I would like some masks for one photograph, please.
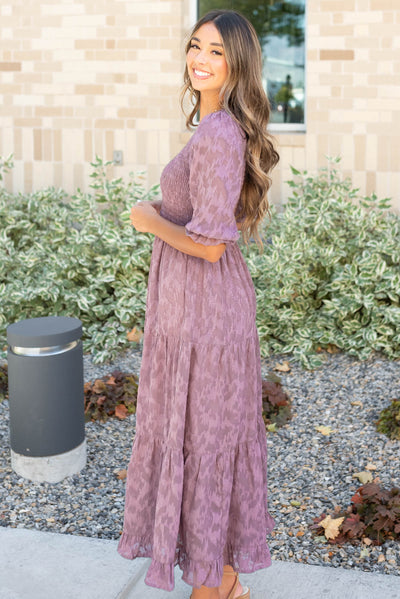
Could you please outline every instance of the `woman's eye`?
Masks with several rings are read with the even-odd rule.
[[[222,56],[222,52],[218,51],[219,50],[214,50],[213,52],[215,55]]]
[[[190,48],[191,49],[199,49],[199,46],[197,44],[193,43],[191,43]]]

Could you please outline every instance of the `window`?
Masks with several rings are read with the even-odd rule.
[[[198,0],[198,15],[202,16],[211,9],[222,8],[238,10],[251,21],[256,30],[263,53],[263,80],[266,91],[271,104],[271,129],[282,131],[305,130],[305,0],[266,0],[262,2],[255,0]]]

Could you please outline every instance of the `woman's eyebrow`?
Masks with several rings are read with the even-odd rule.
[[[223,44],[219,43],[214,42],[210,43],[210,45],[214,46],[218,46],[223,47]],[[201,41],[200,39],[196,37],[192,37],[191,39],[198,42],[202,42]]]

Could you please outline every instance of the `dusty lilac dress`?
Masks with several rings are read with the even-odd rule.
[[[244,176],[245,137],[241,129],[226,112],[220,111],[204,117],[188,144],[165,168],[161,176],[162,199],[161,216],[186,228],[186,233],[196,242],[208,245],[226,243],[226,251],[216,263],[182,253],[156,237],[154,243],[148,284],[147,307],[137,410],[136,432],[127,478],[124,527],[117,551],[125,558],[152,557],[145,581],[148,585],[169,591],[174,590],[174,566],[179,563],[184,581],[195,588],[220,586],[224,564],[229,564],[239,571],[249,573],[271,564],[266,538],[273,526],[273,521],[267,510],[267,453],[265,428],[262,417],[260,355],[255,319],[256,305],[253,284],[237,242],[239,236],[234,215]]]

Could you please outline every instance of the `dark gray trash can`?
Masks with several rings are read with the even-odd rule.
[[[82,327],[81,321],[75,318],[53,316],[29,319],[12,324],[7,328],[8,350],[8,363],[11,457],[13,470],[20,475],[31,480],[42,482],[58,482],[64,478],[80,471],[86,465],[86,452],[84,410],[83,371],[83,355],[81,339]]]

